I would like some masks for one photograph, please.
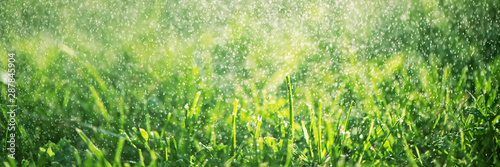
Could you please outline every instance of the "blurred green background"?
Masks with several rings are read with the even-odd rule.
[[[371,123],[364,118],[377,118],[376,126],[403,116],[408,125],[401,128],[402,133],[414,131],[415,145],[421,149],[420,153],[437,148],[429,139],[435,131],[424,130],[435,124],[437,116],[441,117],[443,109],[459,113],[467,106],[475,105],[475,97],[484,97],[485,104],[497,113],[498,101],[496,97],[500,75],[500,3],[496,0],[424,0],[282,1],[184,1],[80,0],[28,1],[8,0],[0,2],[0,72],[7,71],[8,53],[16,53],[16,81],[19,108],[17,119],[19,139],[17,157],[41,164],[50,162],[40,162],[40,147],[66,139],[84,157],[87,147],[75,130],[79,128],[92,138],[94,144],[109,154],[108,159],[112,159],[119,138],[113,136],[123,132],[133,134],[133,127],[162,132],[161,136],[177,136],[184,134],[182,122],[198,91],[202,92],[198,107],[201,115],[192,139],[206,144],[210,139],[210,133],[214,132],[219,142],[228,143],[233,98],[240,99],[241,114],[241,133],[246,134],[246,125],[258,115],[271,118],[273,114],[265,109],[266,105],[275,102],[277,111],[285,110],[286,88],[284,81],[285,74],[290,74],[295,92],[296,122],[309,120],[308,108],[323,103],[325,122],[336,122],[347,110],[350,103],[354,102],[352,114],[354,123],[349,129],[362,128]],[[482,159],[453,154],[457,159],[432,151],[422,165],[426,166],[434,160],[442,164],[465,157],[465,162],[474,162]],[[8,117],[5,113],[7,100],[6,85],[2,84],[0,98],[3,114],[0,131],[5,129]],[[129,143],[125,145],[122,161],[137,161],[139,156]],[[273,126],[281,123],[264,119],[264,136],[273,136]],[[454,126],[438,126],[439,132],[460,131]],[[406,164],[397,158],[399,154],[393,153],[394,158],[388,164]],[[353,144],[347,156],[355,158],[357,145]],[[497,138],[491,153],[499,150]],[[364,143],[362,139],[352,139],[354,143]],[[445,138],[444,141],[455,142],[459,140]],[[369,133],[359,130],[365,137]],[[423,128],[416,131],[410,127]]]

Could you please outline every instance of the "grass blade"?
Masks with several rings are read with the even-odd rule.
[[[293,105],[291,81],[290,82],[290,77],[287,73],[286,77],[287,85],[288,98],[289,106],[289,122],[290,124],[288,128],[288,134],[287,138],[288,142],[287,147],[287,156],[285,166],[290,166],[291,161],[293,154],[293,149],[294,131],[293,127],[294,123],[293,106]]]
[[[236,98],[234,101],[233,113],[232,114],[233,118],[232,125],[232,135],[233,141],[232,146],[233,152],[233,156],[236,155],[236,121],[238,105],[238,101]]]
[[[104,162],[107,167],[111,167],[111,165],[105,158],[102,153],[91,141],[80,129],[76,128],[77,133],[78,133],[83,140],[89,147],[92,152],[100,161],[104,161]]]
[[[318,137],[317,135],[318,141],[317,145],[318,147],[318,159],[320,163],[322,159],[322,153],[323,151],[321,142],[322,136],[322,102],[323,101],[319,100],[318,117]]]
[[[124,138],[120,138],[118,144],[115,155],[113,164],[115,164],[112,166],[117,166],[121,167],[121,164],[120,159],[123,148],[125,141],[125,139]]]

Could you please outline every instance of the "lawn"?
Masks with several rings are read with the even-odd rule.
[[[438,0],[270,1],[141,0],[88,0],[18,1],[0,1],[0,132],[0,166],[106,166],[316,166],[500,166],[500,160],[500,39],[500,4],[495,0],[462,0],[450,1]]]

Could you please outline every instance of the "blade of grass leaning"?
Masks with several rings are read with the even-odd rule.
[[[342,135],[341,146],[342,149],[340,149],[340,154],[343,154],[343,151],[346,145],[345,142],[346,138],[346,134],[345,132],[347,129],[349,121],[350,113],[351,115],[352,106],[353,102],[351,102],[350,107],[348,111],[348,112],[345,123],[344,124],[344,134]]]
[[[194,129],[194,125],[192,125],[196,122],[194,117],[196,108],[198,101],[199,98],[201,94],[201,92],[197,92],[190,110],[189,107],[186,103],[185,110],[185,114],[184,127],[185,127],[183,136],[184,135],[188,136],[186,137],[181,137],[179,141],[179,144],[181,147],[180,151],[181,150],[186,153],[190,151],[192,141],[191,134],[192,136]]]
[[[123,148],[125,141],[125,139],[124,138],[120,138],[118,144],[115,155],[114,159],[113,166],[116,166],[121,167],[121,164],[120,159]]]
[[[168,161],[169,159],[169,155],[171,151],[171,149],[170,138],[168,137],[166,138],[166,142],[165,157],[165,161]]]
[[[157,162],[157,159],[156,152],[152,150],[150,152],[150,156],[151,160],[149,165],[147,166],[150,167],[156,167],[157,165],[156,160]]]
[[[363,157],[365,152],[371,147],[370,139],[373,132],[374,120],[375,119],[372,119],[368,135],[363,145],[363,150],[359,158],[358,163],[359,164],[363,163],[362,162]]]
[[[188,126],[189,126],[189,134],[190,136],[193,132],[194,128],[195,127],[191,125],[195,122],[196,122],[195,118],[196,116],[196,108],[199,98],[201,94],[201,92],[197,92],[197,93],[192,106],[187,118],[189,118],[190,122]]]
[[[326,123],[327,133],[327,137],[326,148],[328,151],[329,149],[331,154],[331,149],[335,146],[334,145],[335,139],[333,125],[334,127],[334,123],[332,122],[326,122],[325,125]]]
[[[190,116],[192,116],[196,114],[195,110],[196,108],[196,106],[198,102],[199,98],[201,94],[200,90],[198,93],[197,91],[197,93],[194,100],[193,104],[191,108]]]
[[[291,161],[293,154],[293,150],[294,130],[293,131],[294,119],[293,110],[292,89],[291,84],[290,77],[287,73],[286,77],[287,85],[288,98],[289,106],[289,122],[290,124],[288,128],[288,134],[287,138],[288,142],[287,149],[287,156],[285,166],[290,166]]]
[[[236,98],[234,101],[233,113],[232,114],[233,118],[232,125],[232,137],[233,141],[232,144],[233,156],[236,155],[236,122],[238,101]]]
[[[144,167],[145,166],[144,159],[142,152],[142,150],[140,149],[138,149],[139,157],[140,165]]]
[[[308,104],[308,106],[310,113],[310,119],[311,121],[310,126],[309,130],[310,129],[314,138],[314,144],[317,148],[318,142],[318,132],[316,128],[315,117],[314,109],[313,104]],[[313,149],[311,148],[310,147],[311,151],[311,155],[313,160],[314,160],[316,156],[312,153]],[[307,144],[311,145],[313,144],[309,143]]]
[[[94,156],[91,151],[87,149],[86,152],[85,161],[84,159],[83,166],[85,167],[100,166],[101,164],[102,163],[97,163],[97,161],[94,165]]]
[[[417,166],[415,161],[414,156],[409,146],[408,145],[406,138],[406,135],[402,135],[403,142],[406,155],[409,162],[409,166],[410,165],[414,167],[416,167]]]
[[[80,129],[76,128],[75,128],[77,132],[83,140],[89,147],[92,152],[100,161],[104,161],[104,162],[107,167],[111,167],[111,164],[107,161],[102,153],[91,141]]]
[[[93,97],[94,97],[95,102],[97,105],[98,109],[102,115],[105,119],[107,121],[111,120],[110,119],[109,115],[105,106],[99,95],[95,89],[91,84],[89,84],[89,88],[91,92]]]
[[[75,161],[76,159],[76,163],[78,166],[82,166],[81,157],[79,151],[76,149],[73,150]]]
[[[318,141],[317,145],[318,147],[318,159],[320,163],[322,159],[322,153],[323,151],[321,142],[322,136],[322,106],[322,102],[323,101],[319,100],[318,117],[318,127],[317,129],[318,133],[318,137],[317,135]]]
[[[301,123],[304,137],[306,141],[306,143],[310,152],[311,156],[314,158],[313,148],[311,142],[311,141],[308,134],[307,129],[305,126],[305,124],[303,120]]]
[[[339,135],[341,122],[341,112],[338,112],[335,116],[337,119],[336,123],[332,122],[329,124],[328,128],[331,128],[332,131],[328,131],[329,139],[327,143],[327,146],[330,151],[331,149],[334,155],[339,155],[338,152],[332,150],[333,148],[334,150],[338,143],[336,143],[336,142],[341,140]],[[336,108],[337,106],[335,105],[339,105],[340,101],[340,98],[344,90],[344,87],[346,86],[342,86],[336,96],[333,103],[332,104],[332,108]],[[334,130],[333,128],[335,127],[336,129]]]
[[[349,121],[350,116],[352,108],[353,101],[352,103],[351,101],[350,107],[348,111],[348,116],[347,114],[346,120],[344,124],[344,131],[348,129],[347,128]],[[343,140],[345,140],[345,135],[344,133]]]
[[[262,117],[260,116],[258,116],[257,119],[256,127],[254,135],[254,150],[256,157],[256,164],[260,164],[261,162],[261,153],[263,153],[259,151],[259,149],[261,150],[263,149],[258,148],[262,146],[262,144],[260,142],[260,135],[259,135],[261,127],[262,119]]]

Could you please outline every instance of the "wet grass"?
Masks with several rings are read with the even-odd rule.
[[[353,20],[364,22],[341,3],[326,9],[322,3],[263,4],[257,10],[269,12],[276,7],[277,13],[262,15],[248,8],[243,11],[253,15],[241,15],[234,11],[228,11],[222,16],[217,12],[231,9],[208,8],[202,5],[191,8],[190,4],[155,1],[154,6],[124,2],[86,4],[78,14],[69,8],[81,5],[60,3],[51,4],[40,2],[37,14],[24,13],[23,17],[31,18],[25,27],[16,30],[0,19],[2,41],[0,45],[0,73],[7,69],[6,58],[8,52],[16,52],[18,104],[16,119],[16,160],[5,159],[7,138],[1,138],[0,164],[7,166],[310,166],[498,166],[500,157],[500,120],[498,91],[500,83],[500,57],[497,50],[498,46],[497,24],[487,19],[498,15],[496,1],[486,1],[493,7],[473,13],[473,8],[483,9],[485,5],[462,7],[465,2],[455,6],[468,16],[486,16],[472,19],[481,23],[469,25],[467,21],[452,19],[455,13],[412,1],[404,2],[412,5],[384,6],[395,12],[380,17],[381,21],[366,25],[358,24],[351,25]],[[0,131],[7,132],[8,110],[5,106],[7,86],[0,82]],[[29,12],[33,10],[13,2],[1,2],[2,8],[22,8]],[[363,9],[363,5],[353,5],[366,16],[380,16]],[[5,20],[23,20],[4,13],[12,9],[0,11]],[[117,15],[113,17],[95,12],[113,9]],[[270,22],[283,19],[287,22],[272,29]],[[118,10],[129,6],[135,6],[124,14]],[[408,22],[404,22],[405,11],[409,11]],[[444,23],[434,15],[450,19]],[[400,34],[420,34],[410,38]],[[38,21],[54,23],[39,25]],[[301,16],[311,11],[314,15]],[[396,27],[392,32],[386,27]],[[459,29],[472,26],[470,30]],[[61,14],[54,17],[51,12]],[[489,16],[488,11],[496,12]]]
[[[77,122],[68,121],[58,122],[63,126],[55,129],[75,130],[79,137],[68,136],[40,145],[39,151],[30,153],[34,158],[24,157],[26,164],[40,166],[44,165],[113,166],[162,166],[167,165],[186,166],[273,166],[281,164],[287,166],[349,166],[358,164],[384,166],[391,165],[425,166],[432,165],[485,165],[498,163],[498,142],[499,118],[496,95],[497,89],[483,90],[485,94],[476,96],[468,91],[450,93],[448,86],[429,85],[430,89],[422,90],[412,90],[414,85],[396,86],[390,102],[386,91],[381,91],[385,97],[379,95],[362,93],[369,101],[351,100],[348,105],[341,105],[342,97],[314,99],[312,96],[294,106],[293,99],[311,95],[311,90],[292,89],[292,78],[288,75],[284,79],[287,95],[280,97],[261,93],[251,96],[244,96],[233,100],[232,113],[227,115],[230,104],[220,97],[215,105],[207,105],[203,91],[198,91],[179,113],[186,113],[183,117],[169,113],[160,119],[149,116],[138,122],[126,121],[135,115],[120,115],[127,110],[112,112],[108,108],[110,99],[101,99],[94,87],[89,87],[89,103],[95,103],[95,115],[102,118],[109,111],[108,119],[102,119],[102,126],[83,127]],[[426,98],[425,93],[441,92],[437,95],[443,102],[434,103]],[[346,98],[349,92],[354,93],[353,85],[347,85],[336,94]],[[479,81],[479,72],[474,72],[470,79],[485,86],[491,79]],[[105,129],[107,124],[115,124],[124,128]],[[398,98],[399,94],[397,89],[406,89],[405,95]],[[263,99],[259,104],[251,104],[256,97]],[[446,77],[435,78],[428,76],[430,80],[446,80]],[[460,79],[456,86],[462,86],[467,81]],[[408,84],[401,80],[395,80],[395,84]],[[373,88],[364,87],[364,91],[374,92]],[[5,165],[14,165],[15,162],[4,161]],[[121,102],[119,108],[126,108],[125,103]],[[142,115],[153,115],[145,111]],[[468,75],[466,68],[462,74]],[[114,97],[108,94],[101,97]],[[404,69],[399,69],[403,74],[404,79]],[[292,91],[299,95],[294,97]]]

